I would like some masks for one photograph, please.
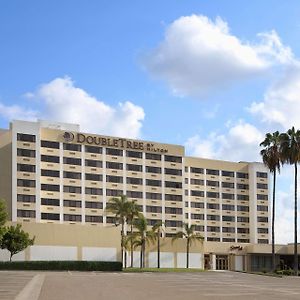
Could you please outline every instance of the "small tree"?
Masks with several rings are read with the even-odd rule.
[[[21,229],[21,225],[17,224],[16,226],[11,226],[7,227],[5,232],[2,238],[1,247],[3,249],[7,249],[10,253],[10,261],[12,260],[12,256],[24,250],[29,246],[33,245],[35,237],[31,240],[28,233]]]

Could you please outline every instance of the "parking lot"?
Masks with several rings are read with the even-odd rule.
[[[112,300],[117,299],[182,299],[207,299],[211,300],[218,299],[265,299],[300,299],[300,278],[290,277],[279,278],[230,272],[177,273],[115,273],[87,272],[47,272],[43,273],[23,272],[0,272],[0,299],[15,299],[15,296],[20,292],[18,299],[63,300],[70,299],[74,300],[85,299],[108,299]],[[27,281],[27,290],[22,288],[26,285]]]

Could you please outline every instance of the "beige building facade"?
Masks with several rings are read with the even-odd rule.
[[[262,163],[231,162],[197,158],[185,156],[184,146],[113,137],[81,132],[79,125],[42,121],[35,122],[12,121],[8,130],[0,130],[0,197],[6,200],[11,222],[22,223],[28,231],[36,236],[36,244],[21,255],[19,259],[117,259],[119,255],[119,228],[115,228],[113,216],[105,212],[106,205],[110,198],[124,194],[130,199],[135,200],[146,217],[150,227],[160,220],[166,225],[163,235],[165,245],[162,250],[163,262],[169,266],[183,266],[185,258],[183,246],[178,242],[176,247],[170,243],[171,238],[181,229],[184,223],[195,225],[195,230],[204,236],[204,242],[192,249],[192,264],[198,267],[247,269],[245,249],[252,245],[269,247],[270,235],[269,173]],[[150,267],[155,260],[155,251],[149,246],[147,260]]]

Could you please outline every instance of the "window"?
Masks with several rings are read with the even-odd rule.
[[[60,187],[59,185],[47,184],[41,184],[41,190],[52,191],[60,191]]]
[[[59,177],[60,175],[60,171],[53,170],[49,170],[43,169],[41,171],[41,176],[54,177]]]
[[[237,172],[237,178],[248,179],[248,173]]]
[[[165,207],[165,213],[168,214],[182,214],[182,208],[170,207]]]
[[[234,211],[234,205],[222,204],[222,210]]]
[[[202,174],[204,174],[204,169],[203,168],[199,168],[191,167],[190,170],[191,173]]]
[[[248,243],[251,241],[248,239],[237,239],[237,242],[240,243]]]
[[[22,210],[18,209],[17,212],[17,217],[30,218],[35,218],[36,214],[37,213],[33,210]]]
[[[146,159],[153,160],[159,160],[159,161],[161,160],[161,156],[160,154],[150,153],[146,153]]]
[[[85,175],[85,180],[96,181],[102,181],[102,175],[97,174],[93,174],[87,173]]]
[[[234,188],[234,183],[228,182],[222,182],[222,187],[225,188]]]
[[[197,185],[204,185],[204,180],[200,179],[190,179],[190,184]]]
[[[103,223],[103,217],[101,216],[94,216],[86,215],[85,218],[85,222],[90,223]]]
[[[207,203],[207,209],[219,209],[219,204],[211,203]]]
[[[264,201],[268,200],[268,195],[261,194],[257,194],[257,200],[266,200]]]
[[[106,189],[106,194],[107,196],[118,197],[122,195],[123,195],[123,190],[110,189]]]
[[[257,177],[260,178],[268,178],[268,173],[264,172],[256,172]]]
[[[220,227],[212,226],[207,226],[207,232],[220,232]]]
[[[147,192],[146,194],[146,198],[149,199],[158,200],[162,200],[162,194],[158,193],[153,193]]]
[[[64,178],[75,179],[79,179],[80,181],[81,177],[81,173],[76,172],[72,172],[65,171],[63,172],[63,176]]]
[[[219,170],[207,169],[206,172],[207,175],[213,175],[218,176],[219,174]]]
[[[34,165],[21,164],[17,164],[17,171],[25,172],[29,172],[34,173],[36,172],[36,166]]]
[[[249,234],[249,228],[237,228],[237,233],[245,234]]]
[[[165,200],[170,201],[182,201],[182,195],[166,194],[165,195]]]
[[[143,194],[142,192],[134,191],[127,191],[127,197],[132,198],[143,198]]]
[[[268,239],[258,239],[258,244],[268,244],[269,240],[268,242]]]
[[[93,160],[87,159],[85,161],[85,166],[91,167],[95,167],[102,168],[102,161],[97,160]]]
[[[36,186],[35,180],[28,180],[22,179],[18,179],[17,182],[17,186],[24,187],[29,187],[31,188]]]
[[[234,194],[224,193],[222,193],[222,198],[225,199],[233,200],[234,198]]]
[[[59,214],[51,213],[41,213],[41,219],[46,220],[60,220],[60,216]]]
[[[219,182],[217,181],[211,181],[207,180],[206,183],[207,186],[219,187]]]
[[[237,211],[249,212],[249,207],[247,206],[242,206],[238,205],[237,207]]]
[[[220,238],[214,237],[207,237],[207,241],[209,241],[220,242]]]
[[[180,182],[175,182],[165,181],[165,187],[169,188],[173,188],[180,189],[182,188],[182,183]]]
[[[177,156],[173,156],[165,155],[165,156],[164,160],[169,162],[182,163],[182,157]]]
[[[64,143],[63,146],[63,148],[64,150],[75,151],[81,152],[81,145],[77,144],[68,144]]]
[[[197,231],[202,231],[203,233],[204,229],[204,226],[202,225],[194,225],[194,230]]]
[[[85,194],[94,195],[101,195],[103,194],[103,190],[100,188],[94,188],[86,187],[85,190]]]
[[[50,141],[42,140],[41,143],[41,147],[51,148],[55,149],[59,149],[59,142]]]
[[[63,203],[65,207],[81,207],[81,201],[69,200],[64,200]]]
[[[143,184],[143,180],[142,178],[128,177],[126,179],[126,183],[129,184],[137,185],[141,185]]]
[[[192,190],[191,191],[191,196],[202,197],[204,197],[204,191]]]
[[[267,184],[257,183],[257,189],[268,189],[268,185]]]
[[[106,217],[106,223],[113,224],[115,223],[115,218],[113,217]]]
[[[151,213],[162,213],[162,208],[158,206],[146,206],[146,212]]]
[[[170,220],[166,220],[165,223],[166,227],[182,227],[182,221],[176,221]]]
[[[36,201],[36,196],[34,195],[28,195],[22,194],[18,194],[17,197],[17,201],[20,202],[35,203]]]
[[[74,158],[64,157],[63,159],[63,163],[66,164],[77,165],[81,165],[81,159],[79,158]]]
[[[234,177],[234,172],[230,171],[222,171],[222,176],[229,177]]]
[[[219,198],[219,193],[213,192],[207,192],[206,194],[207,198]]]
[[[126,167],[127,170],[130,171],[138,172],[142,172],[142,165],[127,164]]]
[[[220,221],[220,216],[218,215],[207,215],[207,220],[218,221]]]
[[[204,214],[196,214],[192,213],[191,215],[191,219],[196,220],[204,220]]]
[[[257,211],[262,211],[267,212],[268,210],[268,206],[257,205]]]
[[[41,155],[41,161],[45,162],[54,163],[59,163],[60,159],[58,156],[57,156]]]
[[[238,188],[236,189],[247,190],[249,189],[249,185],[247,184],[239,184],[238,182],[237,187]]]
[[[85,146],[85,152],[87,153],[102,154],[102,149],[101,147],[91,146]]]
[[[103,207],[103,203],[101,202],[92,202],[86,201],[85,204],[85,208],[98,209],[102,209]]]
[[[248,201],[249,199],[249,195],[242,195],[238,194],[237,196],[237,200],[241,200]]]
[[[18,141],[29,142],[36,142],[36,137],[35,135],[25,134],[17,133],[17,139]]]
[[[222,227],[222,232],[227,233],[235,233],[235,228],[233,227]]]
[[[233,242],[231,243],[235,242],[235,239],[233,238],[223,238],[222,241],[225,242]]]
[[[268,228],[257,228],[257,232],[261,234],[268,234]]]
[[[74,193],[81,194],[81,187],[69,186],[64,186],[63,188],[63,192],[70,193]]]
[[[180,169],[175,169],[165,168],[165,174],[169,175],[182,176],[182,170]]]
[[[161,185],[161,180],[154,180],[146,179],[146,185],[151,186],[155,186],[160,187]]]
[[[238,215],[237,220],[237,222],[244,223],[249,223],[249,217],[239,217]]]
[[[161,173],[161,168],[157,167],[154,167],[146,166],[146,172],[149,173]]]
[[[30,157],[35,157],[36,153],[35,155],[35,150],[24,149],[18,148],[17,151],[17,156]]]
[[[127,149],[126,154],[127,157],[138,158],[142,158],[142,152],[132,151],[128,151]]]
[[[45,198],[41,198],[41,203],[42,205],[53,206],[59,206],[60,204],[60,200],[58,199]]]
[[[192,208],[204,208],[204,203],[200,202],[202,203],[198,202],[191,202],[190,204]],[[187,201],[186,203],[188,203]]]
[[[106,153],[107,155],[118,156],[123,156],[123,150],[110,148],[106,148]]]
[[[81,221],[82,218],[81,215],[74,215],[68,214],[64,214],[64,221],[78,222],[82,222]]]
[[[121,183],[123,183],[123,177],[121,176],[115,176],[107,175],[106,178],[106,182]]]
[[[106,168],[111,169],[121,170],[123,169],[123,165],[122,163],[114,162],[106,162]]]
[[[227,222],[235,222],[235,217],[233,216],[222,216],[222,221]]]

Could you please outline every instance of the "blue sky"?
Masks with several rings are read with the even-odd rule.
[[[83,130],[186,145],[187,154],[222,159],[251,161],[259,159],[259,142],[267,131],[284,131],[292,125],[299,127],[300,101],[297,94],[300,87],[299,46],[300,20],[300,4],[297,0],[283,1],[271,0],[246,2],[233,0],[191,1],[108,1],[82,0],[22,1],[0,1],[0,127],[6,128],[12,118],[31,119],[42,118],[81,123]],[[292,190],[290,185],[291,169],[286,169],[280,180],[279,223],[289,225],[289,217],[292,207],[290,197]],[[278,235],[278,241],[286,242],[292,240],[292,229],[286,234],[283,229]]]

